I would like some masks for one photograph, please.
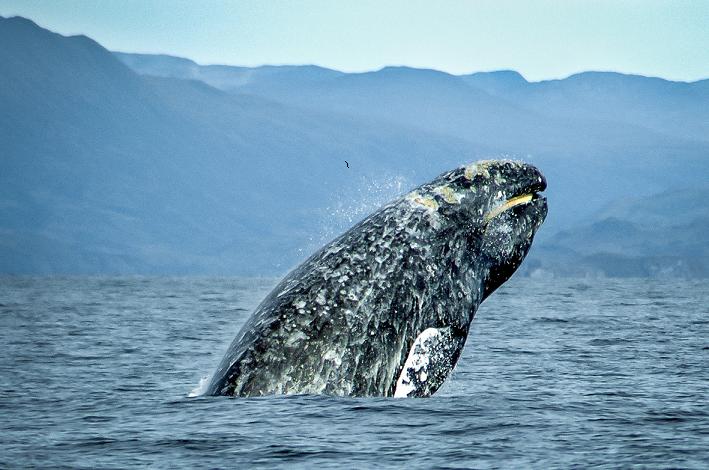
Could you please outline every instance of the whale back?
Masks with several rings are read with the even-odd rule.
[[[214,376],[208,394],[248,396],[303,393],[363,396],[393,396],[397,379],[417,335],[426,328],[450,327],[458,339],[466,337],[468,325],[481,297],[480,273],[466,238],[441,235],[432,239],[431,222],[426,212],[412,210],[407,200],[401,199],[369,217],[316,253],[283,280],[260,305],[235,340]]]

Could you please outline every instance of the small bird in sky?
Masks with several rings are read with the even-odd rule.
[[[349,168],[349,164],[346,160],[345,162],[347,166],[347,168]]]

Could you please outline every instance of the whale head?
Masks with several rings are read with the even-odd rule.
[[[427,206],[431,214],[431,224],[443,240],[462,242],[466,249],[468,262],[479,268],[475,275],[482,287],[480,302],[511,277],[522,262],[532,243],[535,234],[543,222],[547,214],[546,198],[538,194],[546,189],[546,179],[536,167],[522,162],[506,160],[485,160],[461,167],[443,174],[430,183],[419,188],[407,197],[415,204]],[[465,263],[465,260],[444,260],[448,262]]]

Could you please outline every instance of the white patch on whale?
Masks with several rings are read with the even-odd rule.
[[[425,382],[428,377],[428,371],[431,364],[432,356],[435,352],[433,346],[439,344],[442,338],[441,332],[435,328],[428,328],[421,333],[416,339],[410,351],[400,375],[397,381],[394,397],[399,398],[406,398],[412,392],[416,390],[416,386],[411,379],[410,374],[418,374],[418,378],[420,382]]]

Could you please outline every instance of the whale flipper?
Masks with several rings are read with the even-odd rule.
[[[451,331],[451,327],[443,328],[427,328],[414,341],[396,384],[394,396],[402,398],[409,397],[427,397],[433,394],[441,386],[455,366],[464,342],[459,340]]]

